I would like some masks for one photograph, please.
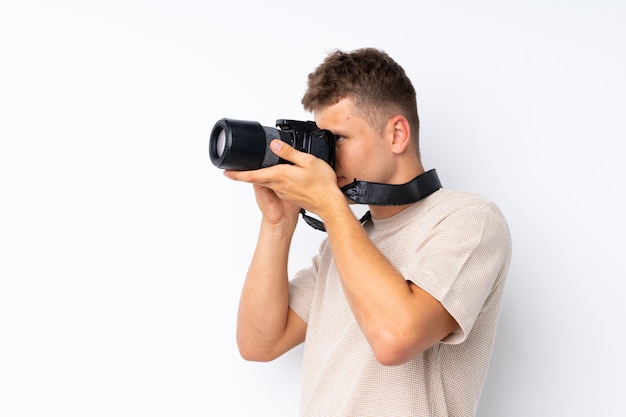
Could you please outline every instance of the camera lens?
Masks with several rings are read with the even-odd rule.
[[[269,149],[269,138],[265,128],[257,122],[224,118],[217,121],[212,130],[209,143],[209,151],[212,163],[218,168],[234,170],[251,170],[271,165],[277,162],[277,158]],[[272,137],[281,137],[276,129],[272,129]]]
[[[219,131],[216,142],[216,148],[215,150],[218,157],[222,157],[223,154],[226,146],[226,136],[225,129],[224,131],[223,129]]]

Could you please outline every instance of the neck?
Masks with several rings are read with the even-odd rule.
[[[368,205],[371,215],[374,220],[381,219],[385,219],[394,216],[399,213],[403,211],[415,203],[408,204],[399,206],[384,206]]]

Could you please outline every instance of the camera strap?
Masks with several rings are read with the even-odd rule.
[[[357,204],[363,204],[383,206],[404,205],[416,202],[428,196],[442,187],[435,168],[419,175],[409,182],[401,185],[379,183],[355,180],[351,183],[342,187],[341,190],[347,198]],[[310,226],[318,230],[325,231],[325,227],[323,222],[306,214],[304,209],[299,210],[305,222]],[[369,211],[359,220],[363,224],[372,217]]]

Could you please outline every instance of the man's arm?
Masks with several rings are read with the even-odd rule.
[[[372,348],[378,361],[385,365],[398,365],[404,363],[450,334],[458,327],[457,323],[440,302],[416,285],[405,279],[371,241],[350,210],[339,204],[334,207],[328,207],[321,215],[325,224],[333,254],[346,296],[355,317]]]
[[[320,216],[324,222],[345,293],[354,315],[379,361],[386,365],[397,365],[405,362],[447,336],[457,328],[458,324],[439,302],[429,294],[405,279],[371,241],[350,209],[345,197],[337,186],[335,173],[325,162],[309,154],[305,154],[277,141],[272,141],[272,150],[283,159],[293,162],[293,165],[282,164],[256,171],[228,172],[229,178],[263,185],[272,190],[284,201],[291,201],[295,207],[301,207]],[[284,241],[278,248],[261,243],[269,236],[263,229],[258,254],[254,254],[260,267],[255,267],[255,275],[263,270],[269,271],[277,266],[267,265],[268,259],[280,260],[281,266],[276,272],[283,275],[280,302],[287,304],[286,258],[289,245]],[[271,336],[272,343],[282,347],[290,346],[305,336],[298,330],[293,332],[287,325],[298,329],[306,327],[292,324],[298,320],[291,320],[292,312],[273,319],[278,331]],[[270,357],[282,350],[271,350],[265,353]],[[263,314],[262,309],[256,309],[256,314]],[[264,330],[258,329],[256,333],[260,335]],[[246,300],[248,306],[253,303]]]
[[[289,308],[289,294],[287,264],[289,249],[294,228],[288,224],[272,224],[264,219],[262,222],[257,245],[243,287],[240,300],[237,325],[237,341],[240,353],[246,360],[263,361],[273,360],[303,341],[307,325]]]

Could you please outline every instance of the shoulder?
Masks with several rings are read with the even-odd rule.
[[[402,226],[400,233],[408,239],[425,242],[436,242],[445,246],[451,245],[456,246],[462,244],[491,242],[503,250],[507,250],[510,245],[510,233],[506,218],[498,206],[492,200],[477,193],[444,189],[440,189],[424,200],[416,203],[417,207],[412,208],[412,214]]]
[[[479,217],[506,225],[506,219],[503,213],[496,203],[490,199],[480,194],[476,193],[446,189],[441,189],[425,200],[422,209],[423,216],[431,218],[437,223],[442,220],[451,217],[465,217],[472,218]]]

